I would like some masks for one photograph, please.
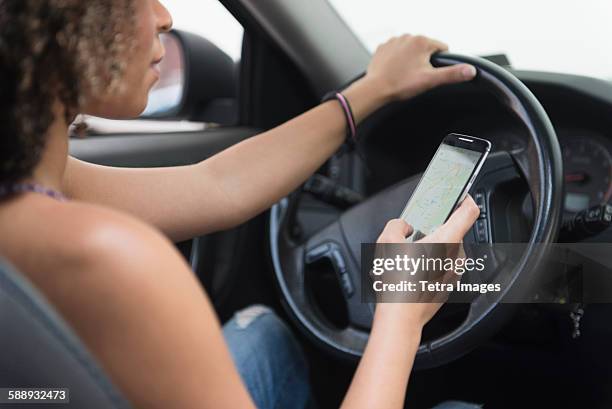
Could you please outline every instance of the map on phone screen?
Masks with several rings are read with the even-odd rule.
[[[412,240],[416,240],[425,235],[429,234],[445,222],[460,197],[483,153],[446,144],[441,144],[401,216],[404,220],[413,226],[414,230]]]

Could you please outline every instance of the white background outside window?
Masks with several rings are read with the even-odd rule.
[[[419,0],[329,0],[356,32],[367,47],[373,51],[377,45],[392,36],[406,33],[421,34],[439,39],[450,45],[452,51],[476,55],[506,53],[515,68],[578,74],[612,80],[612,0]]]

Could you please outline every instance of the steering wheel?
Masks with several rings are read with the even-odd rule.
[[[285,308],[301,329],[316,343],[337,354],[356,358],[361,356],[366,345],[373,316],[374,305],[361,301],[360,244],[375,242],[387,220],[398,217],[420,178],[420,174],[409,178],[371,197],[341,214],[335,221],[302,242],[293,241],[291,233],[295,219],[294,197],[301,193],[296,192],[273,207],[270,213],[270,232],[269,241],[275,276]],[[466,235],[465,242],[498,242],[527,241],[521,259],[514,265],[509,282],[516,283],[536,273],[541,257],[536,244],[554,242],[560,225],[562,210],[562,159],[560,147],[553,127],[543,107],[526,86],[505,69],[484,59],[440,52],[432,57],[432,64],[437,67],[465,63],[475,66],[477,70],[476,84],[494,93],[498,98],[524,125],[529,136],[528,147],[522,152],[499,152],[491,154],[486,161],[472,190],[479,195],[486,214],[478,223],[478,229]],[[511,308],[499,302],[509,289],[492,296],[491,293],[477,296],[469,305],[466,318],[458,326],[421,343],[417,353],[414,368],[436,367],[456,359],[470,351],[496,332],[510,315]],[[306,269],[317,260],[326,260],[335,270],[348,316],[348,325],[341,327],[330,322],[314,304],[307,288]],[[532,222],[531,230],[523,233],[523,239],[502,226],[508,226],[508,207],[511,202],[524,203],[528,192],[531,197]],[[526,187],[521,194],[515,184],[518,180]]]

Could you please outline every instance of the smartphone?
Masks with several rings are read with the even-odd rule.
[[[491,144],[487,140],[470,136],[452,133],[446,136],[438,148],[400,217],[413,226],[414,232],[406,241],[413,242],[429,234],[445,222],[467,194],[478,174],[491,148]]]

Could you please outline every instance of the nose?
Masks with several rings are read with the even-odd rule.
[[[156,1],[155,12],[157,19],[158,32],[162,33],[163,32],[169,32],[173,26],[173,22],[171,14],[169,12],[163,5],[160,1]]]

